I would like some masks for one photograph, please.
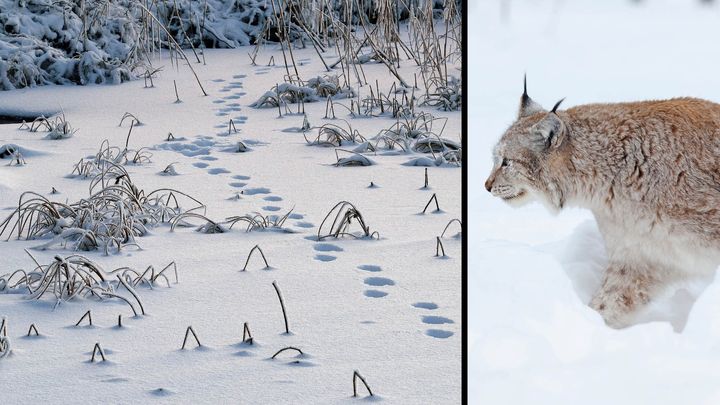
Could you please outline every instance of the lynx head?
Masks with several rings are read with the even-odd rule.
[[[555,212],[564,205],[564,198],[556,182],[547,170],[552,166],[552,160],[567,134],[566,125],[556,112],[562,99],[548,112],[528,96],[526,82],[525,84],[517,120],[508,128],[499,141],[493,151],[493,169],[485,184],[485,188],[495,196],[501,198],[513,206],[520,206],[537,199]]]

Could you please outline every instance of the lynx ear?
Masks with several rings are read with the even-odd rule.
[[[554,148],[558,147],[562,142],[565,136],[566,130],[566,126],[560,117],[553,111],[547,114],[544,118],[532,127],[531,133],[537,137],[539,142],[543,144],[545,149]]]
[[[518,114],[518,119],[522,118],[541,112],[545,111],[540,104],[537,103],[530,98],[527,93],[527,85],[526,76],[524,76],[524,91],[521,97],[521,99]]]

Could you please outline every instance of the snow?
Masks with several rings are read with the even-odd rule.
[[[0,161],[0,218],[10,215],[23,191],[32,190],[51,200],[70,203],[89,196],[90,179],[70,175],[79,159],[95,157],[103,140],[122,149],[127,139],[130,119],[118,125],[125,112],[133,113],[144,125],[134,125],[127,148],[151,152],[150,162],[124,165],[137,186],[147,191],[168,186],[200,199],[207,207],[206,216],[213,221],[255,213],[281,217],[292,210],[284,225],[291,232],[245,231],[244,222],[223,233],[194,232],[204,221],[186,218],[195,227],[170,229],[168,223],[148,228],[149,234],[134,238],[140,248],[125,245],[119,252],[79,251],[108,271],[121,267],[161,269],[173,260],[177,263],[179,284],[135,287],[148,315],[134,317],[124,301],[77,298],[56,306],[49,296],[30,302],[21,294],[0,294],[0,316],[7,316],[11,355],[0,360],[0,402],[109,402],[220,403],[232,400],[245,403],[338,403],[376,399],[389,403],[457,403],[461,394],[461,239],[452,237],[459,228],[452,228],[443,240],[447,258],[435,258],[436,238],[451,219],[461,217],[460,167],[450,164],[428,168],[429,188],[424,188],[424,168],[403,165],[425,154],[394,151],[371,154],[372,166],[336,167],[335,149],[308,145],[301,132],[287,131],[303,125],[303,114],[278,114],[277,109],[255,109],[248,105],[282,80],[285,67],[250,66],[249,47],[235,50],[207,50],[206,65],[192,63],[209,95],[204,98],[187,66],[171,67],[166,54],[154,64],[166,66],[154,80],[155,87],[145,88],[142,79],[112,86],[44,86],[3,92],[0,101],[1,114],[63,113],[77,133],[67,139],[47,140],[44,132],[29,132],[14,124],[0,125],[0,145],[12,144],[27,152],[25,165],[8,165],[8,158]],[[25,248],[44,265],[75,252],[55,246],[48,250],[31,249],[48,240],[12,240],[0,243],[0,274],[35,267]],[[316,238],[322,220],[335,204],[348,200],[360,210],[373,238]],[[345,119],[364,137],[370,138],[398,122],[393,118],[354,119],[337,107],[338,120],[325,120],[325,102],[305,103],[308,120],[316,126]],[[305,78],[321,76],[325,70],[312,49],[297,49],[295,57],[305,62],[298,67]],[[423,106],[422,111],[448,118],[442,137],[460,142],[460,114]],[[365,74],[387,91],[393,80],[382,64],[366,64]],[[363,376],[376,395],[368,399],[362,387],[359,398],[352,398],[352,376],[355,369]],[[258,64],[283,58],[278,47],[266,46],[257,56]],[[433,193],[437,194],[443,212],[420,214]],[[286,305],[290,334],[285,334],[284,319],[272,282],[276,282]],[[196,349],[191,337],[185,350],[180,350],[187,327],[192,326],[203,346]],[[268,270],[256,252],[243,272],[248,253],[258,244],[268,260]],[[100,344],[108,361],[89,362],[96,342]],[[87,310],[92,310],[93,326],[73,326]],[[241,344],[245,321],[253,334],[254,345]],[[271,355],[289,345],[303,350],[301,358],[287,350],[273,360]],[[229,153],[241,141],[249,147],[245,153]],[[34,322],[41,337],[24,336]],[[177,175],[160,175],[171,162]],[[180,103],[176,103],[173,81],[177,83]],[[409,75],[413,66],[404,65],[400,72]],[[123,328],[116,327],[118,315],[123,314]],[[238,133],[227,130],[232,118]],[[122,286],[115,290],[132,300]],[[355,222],[350,232],[362,232]],[[317,127],[307,134],[314,139]],[[362,97],[370,92],[360,86]],[[176,140],[167,141],[169,131]]]
[[[619,331],[609,328],[587,304],[600,280],[606,259],[602,241],[590,212],[572,208],[554,216],[538,204],[514,209],[488,194],[482,184],[490,171],[492,146],[514,119],[522,90],[522,74],[527,73],[529,95],[547,108],[565,96],[564,107],[593,102],[610,102],[690,96],[720,101],[715,40],[720,34],[720,8],[693,1],[666,0],[637,3],[621,0],[471,2],[469,13],[469,104],[470,150],[469,220],[473,229],[469,242],[468,314],[469,403],[498,404],[634,404],[719,403],[720,391],[718,384],[720,282],[697,279],[675,287],[643,313],[636,325]],[[501,3],[509,5],[502,19]]]

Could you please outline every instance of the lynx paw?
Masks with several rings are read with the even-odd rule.
[[[603,318],[606,324],[611,327],[617,329],[624,328],[631,325],[633,316],[632,309],[627,304],[627,300],[620,297],[601,295],[596,295],[591,301],[589,305],[592,309],[596,310]]]

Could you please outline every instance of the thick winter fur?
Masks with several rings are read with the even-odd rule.
[[[522,99],[518,119],[504,134],[494,150],[494,167],[485,184],[487,190],[516,207],[534,199],[542,202],[554,212],[568,206],[578,206],[592,210],[607,247],[609,262],[602,285],[589,304],[602,315],[608,325],[618,328],[631,324],[636,313],[669,285],[693,275],[711,276],[720,262],[720,104],[692,98],[610,104],[590,104],[552,112],[545,111],[524,93]]]

